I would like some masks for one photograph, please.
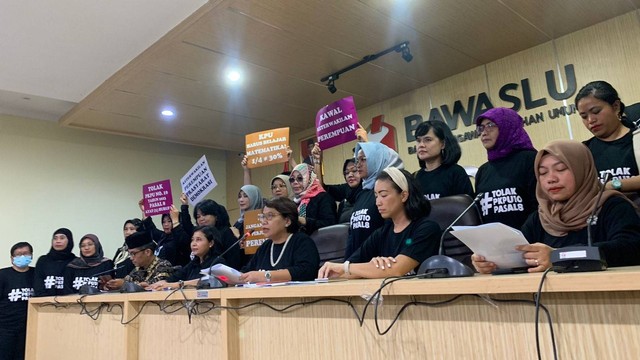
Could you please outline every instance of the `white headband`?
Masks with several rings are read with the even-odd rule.
[[[398,169],[394,167],[388,167],[383,170],[383,171],[388,174],[396,185],[403,191],[409,191],[408,183],[406,178],[404,174]]]

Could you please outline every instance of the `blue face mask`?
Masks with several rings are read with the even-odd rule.
[[[13,264],[18,267],[21,268],[27,267],[30,264],[32,260],[32,256],[30,255],[22,255],[14,257],[13,258]]]

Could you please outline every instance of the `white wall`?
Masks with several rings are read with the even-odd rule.
[[[0,219],[0,227],[3,231],[0,243],[0,267],[10,266],[10,246],[19,241],[29,241],[34,247],[34,261],[49,250],[52,232],[59,227],[68,227],[74,234],[75,246],[74,253],[78,254],[78,243],[82,235],[94,232],[100,239],[107,257],[112,257],[115,251],[123,243],[122,226],[126,219],[141,216],[137,203],[142,195],[142,184],[171,178],[174,202],[179,205],[180,185],[179,180],[204,153],[219,185],[207,197],[226,205],[226,169],[225,152],[216,150],[91,132],[61,127],[56,123],[0,115],[0,152],[1,156],[0,197],[3,201]],[[156,216],[156,225],[160,227],[160,220]]]

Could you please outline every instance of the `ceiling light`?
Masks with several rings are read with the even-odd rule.
[[[235,70],[229,70],[226,75],[228,80],[233,83],[236,83],[241,80],[241,75],[239,71]]]
[[[334,79],[329,79],[328,84],[327,82],[327,87],[331,94],[334,94],[337,90],[337,89],[334,83]]]
[[[175,115],[175,113],[171,110],[166,109],[162,111],[161,110],[161,114],[166,117],[170,117]]]

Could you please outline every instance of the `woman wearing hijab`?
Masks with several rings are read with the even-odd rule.
[[[592,227],[593,245],[599,248],[610,267],[640,265],[640,221],[632,204],[619,192],[606,189],[598,199],[600,186],[593,158],[587,147],[580,143],[568,140],[557,140],[551,142],[538,152],[535,158],[535,172],[537,179],[536,195],[540,205],[538,211],[530,216],[522,228],[523,234],[531,245],[517,246],[517,250],[523,251],[523,256],[530,267],[529,272],[543,271],[551,267],[550,254],[556,248],[587,244],[587,220],[596,209],[597,221]],[[473,255],[472,260],[477,270],[482,273],[489,273],[497,269],[495,264],[478,255]]]
[[[383,278],[393,276],[402,276],[415,271],[425,259],[438,253],[440,233],[440,228],[438,224],[426,218],[429,214],[431,209],[429,202],[424,197],[412,175],[404,170],[390,167],[385,169],[379,174],[375,183],[376,205],[383,219],[388,219],[381,228],[377,229],[351,257],[343,263],[336,263],[326,262],[318,272],[318,278],[325,278],[342,276],[352,278]]]
[[[238,239],[242,233],[243,235],[244,227],[244,216],[245,212],[260,209],[262,208],[264,201],[260,188],[254,185],[243,185],[238,194],[238,199],[237,199],[240,211],[240,215],[233,227],[237,229],[234,233]]]
[[[477,132],[483,145],[487,151],[489,161],[481,166],[476,175],[476,193],[484,193],[483,198],[479,201],[483,223],[498,222],[519,229],[527,218],[538,207],[535,195],[536,181],[533,164],[536,153],[531,141],[523,126],[523,119],[513,110],[506,108],[494,108],[478,116],[476,120]]]
[[[356,195],[353,208],[353,212],[350,221],[349,236],[345,253],[345,259],[348,259],[364,242],[374,231],[383,225],[384,220],[377,209],[373,190],[376,178],[385,168],[390,167],[403,168],[403,164],[397,153],[385,145],[380,143],[370,142],[361,142],[356,145],[355,151],[356,167],[362,181],[362,190]]]
[[[335,203],[331,196],[325,192],[311,166],[305,163],[302,163],[295,166],[289,178],[295,196],[293,201],[298,204],[299,222],[304,232],[310,234],[321,228],[335,224],[337,219],[336,208]]]
[[[289,181],[289,175],[279,174],[281,175],[277,175],[271,179],[271,192],[273,198],[280,197],[284,197],[288,198],[292,200],[294,199],[295,195]]]
[[[123,242],[123,245],[119,248],[117,250],[113,258],[115,269],[115,278],[123,278],[131,272],[135,267],[130,259],[126,242]],[[130,235],[142,229],[143,225],[141,220],[137,218],[126,220],[123,226],[123,234],[124,240]]]
[[[99,279],[103,276],[113,277],[113,273],[105,273],[105,271],[111,270],[115,267],[113,261],[105,257],[101,244],[97,236],[93,234],[86,234],[81,239],[79,244],[80,256],[72,260],[67,266],[64,273],[64,290],[65,294],[77,293],[82,285],[87,285],[98,288],[104,288],[104,282]]]
[[[66,228],[60,228],[53,233],[52,240],[52,246],[50,250],[47,254],[41,256],[36,263],[34,281],[34,292],[36,297],[43,296],[55,296],[64,294],[64,272],[68,263],[76,258],[72,251],[74,245],[72,232]]]

